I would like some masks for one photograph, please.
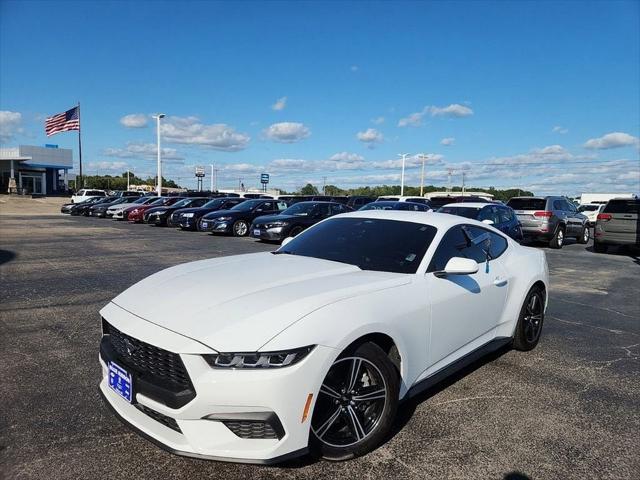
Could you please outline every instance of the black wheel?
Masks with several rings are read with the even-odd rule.
[[[298,227],[300,226],[292,228],[289,234],[290,237],[294,237],[301,233],[303,231],[302,227]]]
[[[565,230],[563,226],[559,226],[556,230],[556,231],[553,237],[549,243],[549,247],[556,249],[561,249],[564,243]]]
[[[585,225],[582,230],[581,234],[577,238],[578,243],[583,244],[587,244],[590,238],[590,230],[588,226],[589,225]]]
[[[249,231],[249,226],[246,221],[242,220],[239,220],[234,223],[232,229],[234,237],[235,236],[242,237],[247,235]]]
[[[320,389],[314,409],[311,425],[310,446],[325,459],[337,461],[348,459],[366,454],[378,446],[388,434],[395,418],[398,404],[399,381],[398,374],[392,362],[382,349],[372,343],[364,343],[351,353],[347,353],[336,360],[329,370]]]
[[[593,247],[593,251],[597,253],[606,253],[608,250],[608,245],[594,241]]]
[[[540,288],[534,287],[529,292],[521,309],[515,332],[513,343],[514,348],[521,351],[528,351],[534,349],[540,339],[544,318],[544,313],[545,297],[544,293]]]

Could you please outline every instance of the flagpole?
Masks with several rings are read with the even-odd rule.
[[[81,128],[80,107],[80,103],[78,100],[78,138],[79,160],[79,168],[80,184],[80,188],[84,187],[83,177],[82,164],[82,159],[81,136]],[[79,190],[78,186],[78,182],[76,180],[76,191]]]

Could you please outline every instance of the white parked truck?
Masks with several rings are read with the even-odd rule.
[[[626,199],[635,198],[634,194],[628,193],[583,193],[579,198],[579,205],[592,204],[606,204],[610,200],[614,198],[624,198]]]

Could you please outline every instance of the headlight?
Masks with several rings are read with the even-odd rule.
[[[166,210],[161,210],[153,212],[153,214],[161,215],[162,214],[166,213]]]
[[[184,213],[183,212],[182,217],[187,218],[192,218],[194,215],[194,213]]]
[[[267,228],[282,227],[288,225],[288,223],[284,221],[276,221],[266,224],[265,227]]]
[[[232,220],[232,217],[227,216],[227,217],[222,216],[224,217],[219,217],[215,219],[212,220],[216,221],[214,220],[223,221],[227,221]]]
[[[203,356],[206,362],[213,368],[277,368],[286,367],[297,363],[307,356],[313,349],[315,345],[285,351],[267,352],[231,353],[207,354]]]
[[[139,213],[139,209],[134,209],[129,213],[134,214],[135,214]]]

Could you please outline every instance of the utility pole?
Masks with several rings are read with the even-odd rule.
[[[210,164],[211,173],[210,184],[210,192],[214,192],[214,165],[212,164]]]
[[[404,183],[405,171],[405,167],[406,157],[410,154],[398,154],[402,159],[401,181],[401,189],[400,196],[404,196]]]
[[[462,171],[462,196],[464,196],[465,192],[465,176],[466,172],[464,171]]]
[[[453,168],[449,168],[447,169],[448,173],[448,184],[447,191],[449,191],[449,193],[452,189],[451,180],[452,178]]]
[[[326,195],[326,181],[327,177],[325,176],[323,176],[323,195]]]
[[[160,128],[160,122],[161,118],[165,117],[165,114],[159,114],[155,116],[157,123],[157,195],[159,198],[162,194],[162,177],[161,154]]]
[[[130,172],[128,168],[127,173],[127,191],[131,190],[130,189]]]
[[[423,197],[424,195],[424,177],[425,163],[426,155],[423,153],[419,155],[422,161],[421,181],[420,188],[420,196]]]

